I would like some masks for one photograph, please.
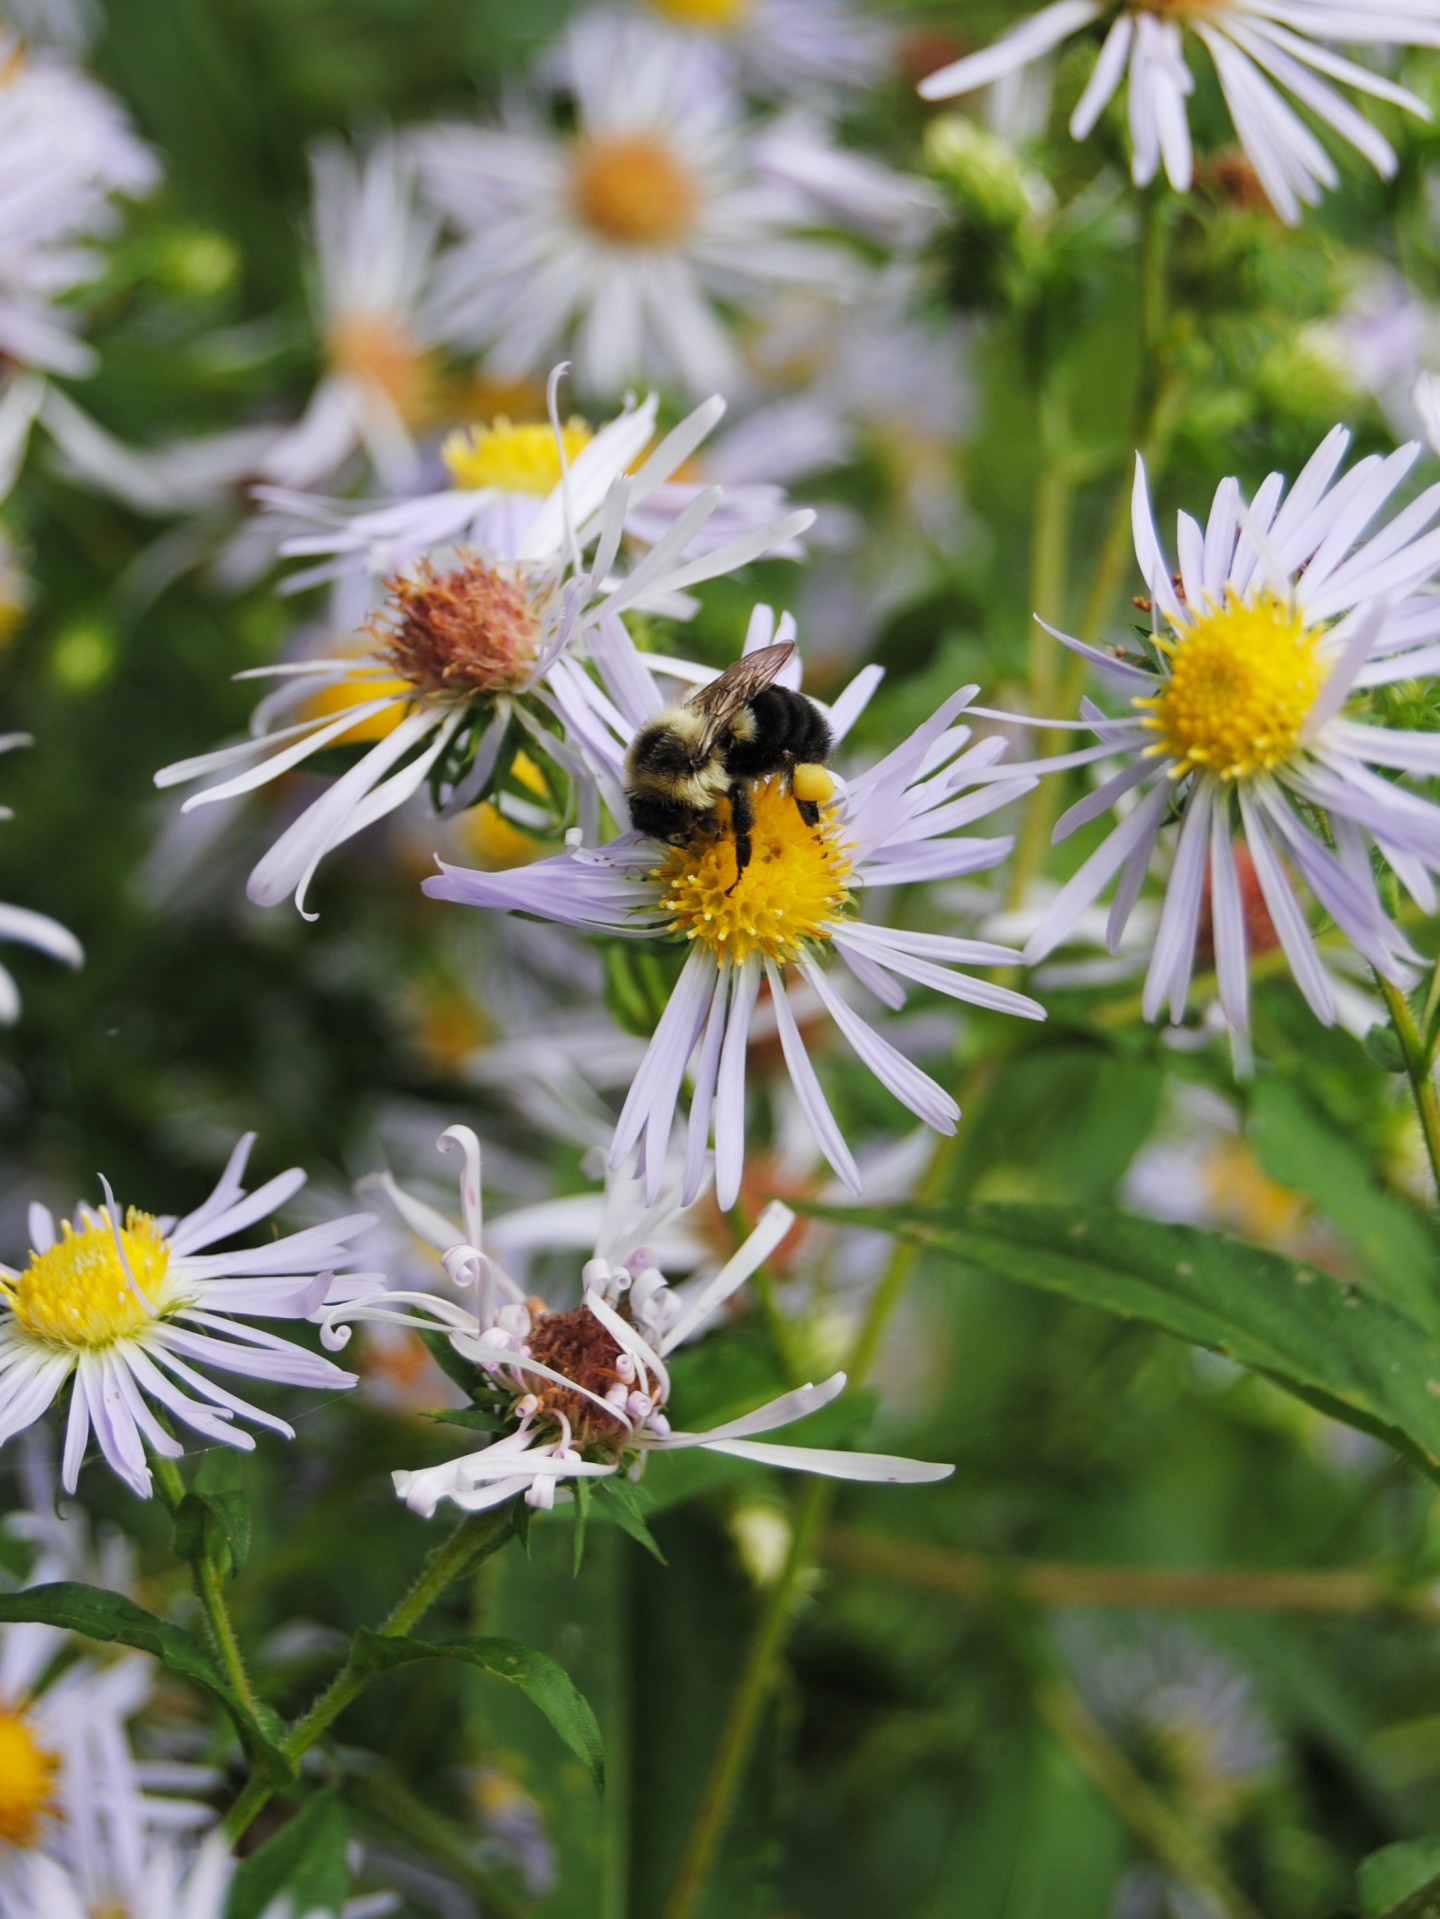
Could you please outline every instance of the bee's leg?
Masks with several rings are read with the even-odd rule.
[[[754,823],[753,807],[748,786],[742,781],[736,781],[730,788],[728,794],[735,851],[736,875],[726,893],[733,891],[750,862],[752,854],[752,831]]]

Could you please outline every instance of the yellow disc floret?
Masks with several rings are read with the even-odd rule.
[[[694,28],[716,30],[732,30],[742,25],[752,10],[753,0],[650,0],[651,7],[667,18]]]
[[[1297,609],[1263,591],[1251,600],[1232,598],[1187,623],[1175,622],[1176,637],[1155,642],[1170,658],[1170,675],[1159,695],[1134,702],[1152,711],[1145,724],[1159,736],[1149,752],[1173,756],[1172,778],[1198,769],[1231,781],[1283,764],[1297,751],[1302,726],[1326,675],[1318,650],[1324,629],[1307,627]]]
[[[669,246],[679,241],[693,225],[698,209],[698,186],[688,166],[664,143],[653,136],[616,136],[586,141],[576,148],[571,185],[575,210],[582,222],[612,245],[641,248]]]
[[[0,1291],[17,1321],[32,1337],[66,1348],[100,1348],[140,1333],[150,1322],[165,1293],[170,1248],[154,1217],[131,1207],[119,1235],[124,1262],[106,1220],[84,1220],[78,1233],[69,1221],[63,1223],[59,1240],[45,1253],[32,1253],[29,1266],[14,1280],[0,1280]]]
[[[663,906],[672,914],[671,931],[708,945],[718,963],[760,956],[785,964],[797,958],[808,943],[828,939],[833,923],[850,903],[851,849],[838,840],[838,822],[823,817],[818,827],[807,825],[784,781],[773,779],[753,786],[752,860],[736,884],[736,858],[726,802],[717,807],[715,827],[701,826],[686,846],[670,849],[654,876],[666,884]]]
[[[559,441],[551,424],[514,423],[500,414],[490,424],[452,431],[442,446],[442,457],[455,487],[471,491],[490,487],[544,498],[559,484],[562,476],[561,449],[568,466],[589,443],[592,436],[588,423],[574,417],[561,428]]]
[[[45,1817],[54,1810],[57,1757],[42,1747],[23,1712],[0,1707],[0,1843],[24,1850],[34,1845]]]
[[[405,425],[414,427],[425,424],[437,410],[440,380],[436,356],[417,342],[399,322],[385,315],[354,314],[340,317],[331,328],[326,342],[329,364],[336,373],[378,390]]]
[[[392,676],[376,674],[359,674],[324,681],[305,699],[298,712],[302,720],[317,721],[337,718],[348,710],[361,707],[382,696],[408,695],[412,690],[408,681]],[[398,702],[361,720],[340,736],[336,743],[355,743],[377,741],[389,736],[405,717],[406,707]]]

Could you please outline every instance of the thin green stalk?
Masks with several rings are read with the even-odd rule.
[[[1440,1196],[1440,1099],[1433,1074],[1430,1050],[1420,1032],[1407,998],[1401,989],[1377,974],[1377,979],[1403,1058],[1405,1071],[1425,1142],[1437,1192]]]
[[[800,1492],[786,1565],[765,1597],[662,1919],[692,1919],[726,1828],[777,1676],[789,1624],[830,1516],[837,1490],[834,1481],[809,1479]],[[897,1239],[858,1329],[847,1366],[851,1387],[862,1386],[875,1362],[885,1331],[920,1251],[915,1242]],[[939,1138],[917,1192],[922,1201],[938,1199],[951,1181],[961,1134]],[[966,1101],[968,1128],[972,1130],[996,1069],[996,1061],[986,1060],[969,1077]]]
[[[510,1532],[513,1516],[508,1504],[467,1517],[445,1542],[430,1552],[415,1581],[377,1630],[382,1637],[406,1636],[443,1591],[479,1560],[498,1548]],[[280,1749],[289,1759],[298,1761],[376,1676],[358,1660],[354,1646],[332,1680],[280,1743]],[[271,1785],[252,1776],[227,1816],[224,1827],[232,1842],[239,1839],[274,1792]]]
[[[213,1644],[233,1689],[252,1716],[259,1716],[262,1709],[247,1672],[224,1592],[220,1573],[202,1549],[194,1557],[187,1559],[195,1592],[202,1605]],[[152,1463],[157,1489],[172,1519],[176,1517],[186,1494],[184,1482],[173,1459],[152,1456]]]

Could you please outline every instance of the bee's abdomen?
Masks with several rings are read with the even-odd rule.
[[[829,725],[815,704],[800,693],[781,686],[769,686],[756,693],[736,719],[724,754],[726,771],[734,778],[761,778],[780,770],[785,764],[827,762],[833,747]]]

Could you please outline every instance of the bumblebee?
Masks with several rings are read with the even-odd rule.
[[[670,844],[685,844],[699,827],[714,824],[718,801],[728,799],[736,862],[736,886],[751,860],[754,817],[750,784],[783,773],[802,818],[812,827],[819,825],[820,805],[831,796],[834,784],[824,769],[834,745],[829,724],[814,703],[800,693],[773,683],[796,649],[788,641],[747,655],[685,701],[665,710],[637,730],[626,756],[625,789],[634,828]]]

